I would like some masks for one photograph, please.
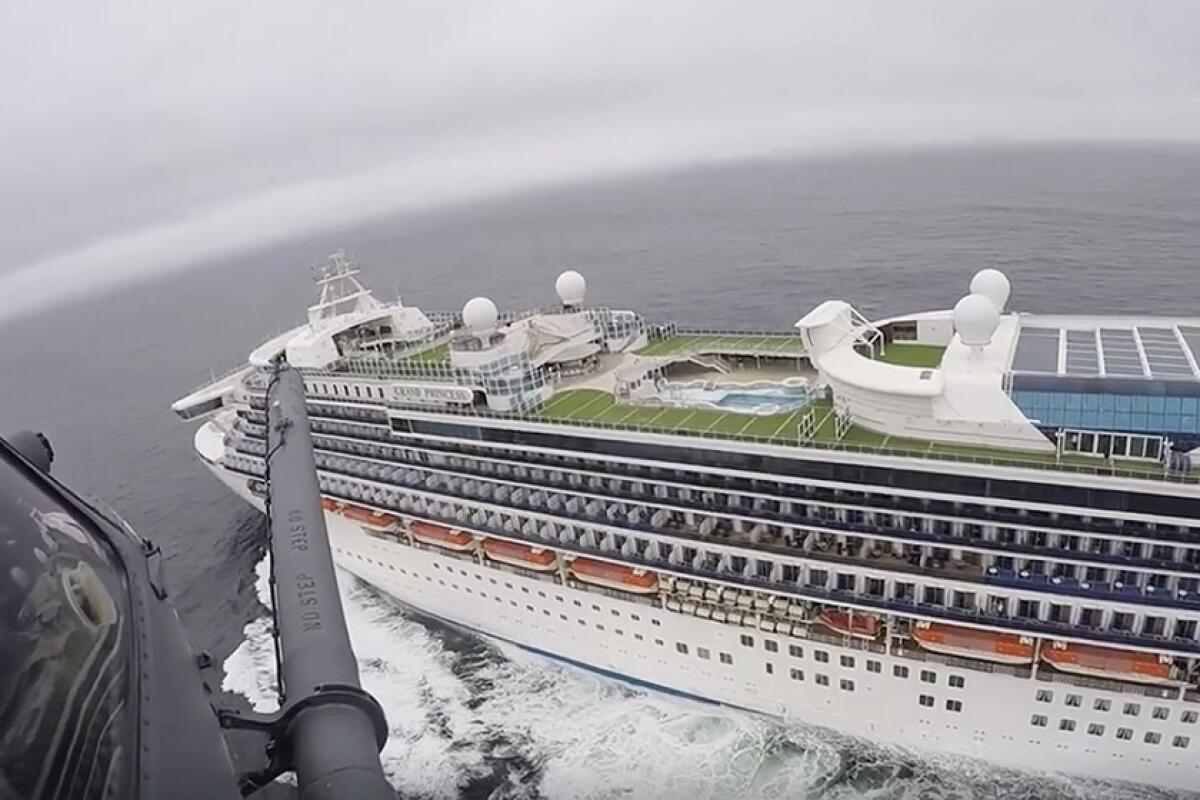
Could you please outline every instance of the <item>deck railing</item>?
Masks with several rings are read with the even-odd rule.
[[[523,422],[606,430],[628,433],[679,436],[704,439],[744,442],[753,444],[921,460],[972,464],[1143,480],[1153,480],[1177,483],[1200,483],[1200,471],[1194,469],[1187,473],[1171,472],[1163,468],[1142,470],[1113,466],[1074,464],[1057,460],[1053,462],[1023,457],[1017,453],[1012,456],[984,455],[966,451],[956,452],[950,450],[926,451],[838,442],[828,442],[812,439],[801,442],[797,434],[767,436],[720,430],[664,427],[632,423],[617,423],[591,419],[552,418],[536,414],[507,414],[491,411],[483,412],[476,407],[458,408],[449,406],[436,409],[435,413],[484,419],[518,420]],[[428,407],[409,407],[413,411],[431,411]]]
[[[836,603],[853,608],[912,617],[980,625],[990,628],[1015,630],[1037,635],[1068,639],[1082,639],[1128,646],[1171,650],[1200,656],[1200,643],[1196,640],[1120,632],[1083,629],[1068,623],[1012,617],[977,609],[966,609],[921,602],[870,597],[856,591],[802,586],[765,577],[753,577],[712,568],[671,562],[665,558],[652,558],[644,554],[622,556],[622,560],[647,568],[682,577],[706,579],[720,585],[748,587],[799,599]],[[427,508],[418,514],[455,527],[462,527],[525,542],[535,546],[546,546],[544,539],[516,530],[503,529],[488,522],[464,522]],[[406,496],[433,495],[433,502],[474,506],[479,502],[466,498],[449,497],[425,490],[388,484],[389,487]],[[614,553],[599,546],[592,546],[582,541],[571,543],[555,541],[552,546],[558,550],[612,558]],[[347,495],[331,487],[322,491],[340,496],[351,502],[365,503],[408,514],[399,504],[375,502]],[[318,469],[324,483],[331,479],[349,484],[356,480],[374,482],[370,479]],[[485,505],[498,505],[489,501]]]
[[[614,500],[675,513],[698,513],[709,515],[716,513],[703,500],[652,496],[624,487],[604,487],[602,496],[596,488],[550,477],[547,469],[534,481],[487,471],[477,466],[436,466],[414,463],[395,454],[406,448],[402,445],[366,443],[318,433],[313,439],[316,449],[365,459],[380,463],[516,486],[571,493],[610,502]],[[1064,551],[1056,548],[996,540],[974,540],[963,536],[897,525],[863,522],[819,516],[801,516],[767,508],[731,508],[718,516],[742,519],[749,524],[763,524],[802,529],[802,533],[814,532],[826,536],[854,535],[900,541],[906,544],[948,549],[973,547],[1020,557],[1044,558],[1063,557]],[[1101,554],[1076,552],[1077,560],[1120,567],[1173,570],[1182,566],[1170,559],[1134,558],[1114,553]],[[1019,577],[1034,583],[1041,581],[1105,592],[1118,591],[1105,583],[1089,582],[1084,586],[1079,580],[1019,573],[1011,570],[996,570],[996,575],[1014,579]],[[861,560],[867,564],[878,563],[881,557],[868,554],[860,556],[844,556],[848,560]],[[795,502],[820,505],[819,500],[805,498]],[[1200,565],[1181,565],[1186,569],[1200,573]],[[759,546],[783,546],[771,541],[760,541]],[[916,567],[925,572],[938,568],[923,564]],[[1180,540],[1165,539],[1170,546],[1179,546]],[[833,559],[844,558],[828,552],[824,557]],[[1127,586],[1123,591],[1127,594],[1139,590]],[[474,462],[479,459],[466,456],[456,457]],[[901,513],[887,510],[881,513]]]
[[[992,567],[976,576],[945,569],[937,569],[902,563],[890,563],[885,568],[891,573],[915,575],[932,575],[952,580],[968,580],[985,585],[1003,586],[1012,589],[1064,595],[1071,597],[1091,597],[1110,601],[1171,608],[1178,607],[1194,607],[1200,604],[1200,595],[1143,589],[1119,590],[1107,584],[1075,581],[1054,582],[1034,576],[1018,579],[1013,572]],[[586,523],[657,536],[668,535],[693,542],[701,548],[704,544],[736,546],[740,543],[696,532],[689,526],[666,523],[662,524],[625,518],[615,520],[604,513],[589,513],[585,507],[571,513],[571,518]],[[799,547],[759,542],[753,545],[769,554],[804,558],[831,564],[843,564],[860,567],[883,566],[878,560],[865,557],[838,556],[831,552],[805,550]],[[318,466],[350,477],[370,479],[368,463],[372,460],[343,454],[348,461],[363,462],[363,471],[335,467],[318,455]],[[488,505],[520,512],[545,513],[545,509],[528,501],[519,502],[510,497],[501,500],[493,497],[485,501]],[[805,583],[803,588],[815,591],[829,590],[829,585]],[[406,469],[422,473],[443,472],[425,467],[406,465]],[[896,597],[893,602],[904,603],[916,602],[912,597]],[[1134,636],[1133,632],[1112,630],[1113,635]],[[1069,621],[1047,620],[1056,624],[1069,625]],[[486,483],[504,483],[500,481],[475,478]],[[1075,625],[1082,630],[1092,630],[1085,626]],[[1155,635],[1142,632],[1141,636],[1150,637]],[[742,547],[751,546],[741,542]]]

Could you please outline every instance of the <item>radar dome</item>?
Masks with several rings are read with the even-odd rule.
[[[999,311],[991,299],[982,294],[972,293],[962,298],[956,305],[953,312],[954,327],[964,345],[972,347],[982,347],[989,344],[1000,320]]]
[[[586,281],[583,275],[573,270],[568,270],[561,273],[558,277],[555,284],[556,291],[564,306],[578,306],[582,305],[586,291]]]
[[[465,304],[462,311],[463,323],[473,333],[479,335],[486,335],[495,330],[498,318],[498,311],[496,305],[489,299],[485,297],[474,297]]]
[[[991,300],[998,312],[1003,312],[1010,297],[1011,287],[1010,281],[1004,273],[994,268],[986,268],[976,273],[970,284],[970,293],[982,295]]]

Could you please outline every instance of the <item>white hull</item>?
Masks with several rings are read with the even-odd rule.
[[[1200,761],[1195,756],[1195,742],[1186,750],[1171,746],[1175,736],[1200,737],[1200,725],[1183,722],[1183,711],[1200,711],[1200,704],[1092,689],[867,652],[720,623],[491,568],[440,552],[410,547],[367,534],[354,522],[327,512],[326,518],[337,564],[413,608],[483,634],[633,681],[719,703],[819,726],[889,746],[977,758],[1023,770],[1059,772],[1191,790],[1200,785]],[[209,463],[220,479],[258,508],[262,502],[246,491],[244,478]],[[1154,707],[1168,708],[1168,720],[1152,719]],[[1122,713],[1127,702],[1140,705],[1137,717]],[[1133,730],[1128,741],[1114,736],[1120,726]],[[907,679],[893,675],[895,665],[909,668]],[[1031,725],[1034,714],[1048,719],[1045,728]],[[1158,745],[1145,742],[1147,731],[1161,735]],[[949,686],[950,675],[963,677],[961,689]],[[765,639],[779,643],[777,653],[764,649]],[[1038,691],[1053,693],[1051,702],[1038,702]],[[802,658],[788,654],[792,644],[803,647]],[[922,680],[923,669],[936,674],[933,684]],[[1078,706],[1067,706],[1067,695],[1079,695]],[[1075,722],[1072,730],[1059,729],[1064,718]],[[1101,736],[1088,733],[1092,725],[1104,725]],[[881,663],[878,673],[867,669],[868,660]],[[919,704],[921,695],[934,698],[931,707]],[[961,711],[948,710],[948,701],[960,701]],[[741,643],[744,635],[753,636],[753,647]],[[730,654],[733,663],[721,663],[720,653]],[[792,670],[803,670],[803,680],[793,679]],[[1098,710],[1097,701],[1108,701],[1108,711]],[[828,653],[827,661],[817,661],[817,652]],[[829,685],[818,685],[818,676],[826,676]]]

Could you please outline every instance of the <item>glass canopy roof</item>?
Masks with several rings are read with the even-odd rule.
[[[1102,323],[1093,328],[1021,327],[1011,368],[1012,372],[1080,377],[1099,377],[1106,376],[1150,380],[1183,380],[1200,381],[1200,327],[1169,326],[1150,324],[1127,327],[1109,327]]]

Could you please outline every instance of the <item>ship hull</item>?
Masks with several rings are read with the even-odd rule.
[[[970,669],[765,632],[691,616],[639,602],[566,586],[541,577],[497,569],[442,551],[414,547],[394,537],[370,533],[352,519],[325,513],[334,558],[338,566],[413,609],[483,635],[642,686],[830,730],[903,751],[957,755],[1027,771],[1060,773],[1191,790],[1200,784],[1200,763],[1190,752],[1170,746],[1175,736],[1200,737],[1200,725],[1183,723],[1183,712],[1198,705]],[[261,510],[263,502],[248,491],[244,477],[205,460],[207,465],[231,490]],[[1151,707],[1168,707],[1168,721],[1152,720]],[[1140,704],[1137,718],[1121,715],[1124,704]],[[1128,741],[1114,738],[1117,726],[1133,729]],[[1145,742],[1147,732],[1160,734],[1159,745]],[[1067,695],[1079,696],[1076,706],[1065,706]],[[1031,724],[1035,715],[1046,718],[1045,727]],[[1047,703],[1037,698],[1048,689],[1054,697]],[[1097,724],[1105,727],[1103,735],[1088,734]],[[1073,722],[1070,731],[1059,727],[1065,718]],[[803,655],[792,655],[789,645],[801,647]],[[776,642],[777,651],[767,651],[765,641]],[[951,675],[962,679],[960,687],[951,686]],[[907,669],[907,678],[896,675],[896,667]]]

